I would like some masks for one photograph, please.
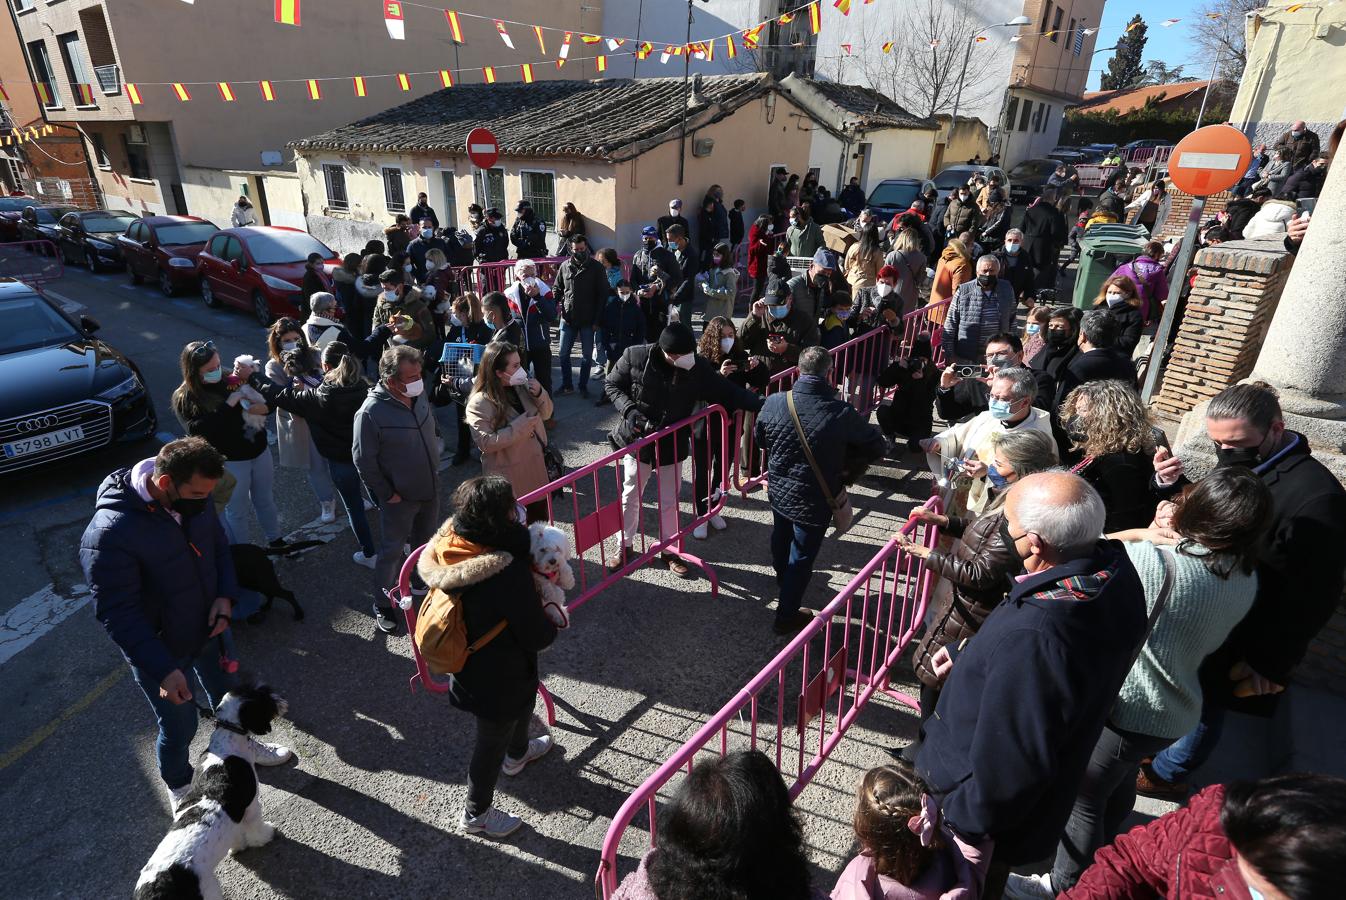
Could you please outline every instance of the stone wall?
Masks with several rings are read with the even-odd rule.
[[[1197,405],[1251,374],[1294,259],[1276,238],[1225,243],[1198,251],[1195,258],[1196,279],[1174,339],[1170,358],[1154,403],[1161,416],[1180,417]]]

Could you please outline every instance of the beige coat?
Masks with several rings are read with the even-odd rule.
[[[515,388],[522,400],[525,413],[517,413],[512,406],[507,410],[510,423],[496,430],[497,406],[485,393],[473,392],[466,405],[466,420],[481,454],[483,474],[499,474],[510,480],[516,499],[548,483],[547,473],[542,450],[548,439],[544,423],[553,413],[553,402],[545,390],[535,399],[525,386]],[[537,417],[530,427],[520,420],[528,413],[536,413]]]

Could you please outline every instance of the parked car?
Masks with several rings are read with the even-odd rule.
[[[306,260],[311,253],[321,254],[327,272],[340,265],[340,260],[332,249],[305,232],[290,227],[251,226],[223,230],[212,236],[199,257],[199,282],[203,298],[210,308],[225,305],[252,310],[260,324],[268,325],[279,316],[299,316],[300,296]]]
[[[1129,142],[1121,147],[1124,154],[1133,150],[1145,148],[1154,148],[1171,145],[1174,141],[1159,139],[1140,139]]]
[[[1079,148],[1084,157],[1083,162],[1088,163],[1095,164],[1100,162],[1110,154],[1117,146],[1113,144],[1101,143],[1095,143]]]
[[[0,242],[13,242],[19,240],[19,224],[23,210],[36,202],[36,198],[25,196],[2,196],[0,200]]]
[[[975,173],[980,173],[988,179],[993,175],[999,175],[1006,190],[1011,188],[1010,180],[1002,168],[994,166],[964,164],[947,167],[935,176],[933,183],[941,200],[946,199],[951,192],[963,184]]]
[[[1087,158],[1085,153],[1080,148],[1061,146],[1053,149],[1045,155],[1046,158],[1062,162],[1073,164],[1084,162]]]
[[[68,213],[60,219],[56,232],[58,249],[65,264],[85,263],[91,271],[96,273],[107,267],[120,267],[123,263],[122,251],[116,239],[138,217],[133,213],[122,210],[98,210]]]
[[[212,222],[193,216],[147,216],[131,224],[118,239],[125,260],[128,278],[133,285],[147,279],[154,279],[164,295],[170,297],[181,291],[195,287],[198,280],[198,257],[211,237],[220,231]]]
[[[1050,158],[1024,160],[1010,170],[1009,175],[1012,181],[1010,196],[1011,202],[1016,205],[1025,205],[1038,197],[1049,179],[1061,162]],[[1073,165],[1065,164],[1068,174],[1076,174]]]
[[[59,242],[59,220],[69,213],[78,211],[73,207],[60,206],[28,205],[22,210],[19,227],[19,241],[49,241],[54,245]],[[45,255],[52,255],[44,250]]]
[[[927,180],[911,178],[884,179],[871,191],[866,204],[868,209],[882,222],[887,223],[894,216],[910,208],[913,200],[923,195],[932,182]]]
[[[0,279],[0,474],[6,474],[101,448],[115,442],[133,441],[153,436],[157,429],[156,415],[143,378],[135,362],[93,336],[100,324],[88,316],[72,317],[24,283]]]

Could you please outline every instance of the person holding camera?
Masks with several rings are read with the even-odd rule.
[[[990,381],[1000,369],[1023,366],[1022,343],[1018,336],[1011,333],[995,334],[987,343],[983,366],[950,364],[942,374],[935,400],[939,416],[949,422],[958,422],[987,410],[990,393]]]
[[[335,497],[333,484],[327,467],[312,438],[308,424],[302,417],[281,408],[276,415],[277,446],[280,466],[306,470],[309,484],[320,504],[320,518],[323,523],[335,522]],[[300,323],[290,318],[282,318],[273,323],[268,332],[268,360],[265,367],[265,377],[278,387],[315,388],[321,383],[318,355],[309,346]],[[321,292],[313,296],[330,298],[334,305],[336,299],[329,293]]]
[[[876,411],[876,418],[888,444],[887,452],[892,454],[899,436],[906,438],[908,452],[919,452],[921,441],[930,436],[933,422],[933,410],[940,373],[933,361],[929,336],[921,334],[913,339],[909,355],[900,356],[881,371],[877,383],[884,388],[897,388],[890,400],[879,405]]]

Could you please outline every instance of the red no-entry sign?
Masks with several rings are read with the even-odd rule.
[[[493,133],[484,127],[477,127],[470,131],[467,138],[467,150],[470,161],[476,166],[483,169],[488,169],[495,165],[499,157],[499,145]]]
[[[1182,191],[1194,196],[1208,196],[1233,187],[1239,181],[1251,162],[1252,150],[1248,139],[1234,127],[1222,124],[1204,127],[1189,134],[1176,145],[1170,157],[1169,174],[1173,185]]]

